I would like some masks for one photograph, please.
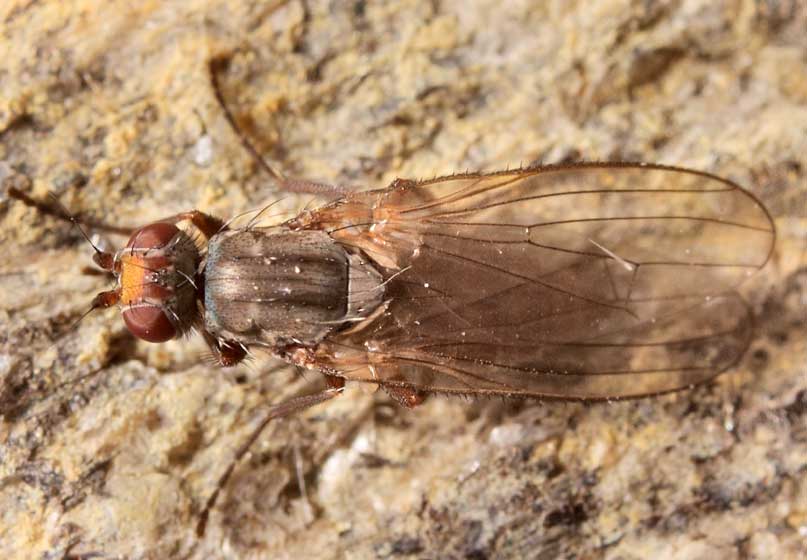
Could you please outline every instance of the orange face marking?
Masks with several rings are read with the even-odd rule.
[[[121,288],[121,293],[120,304],[125,305],[137,302],[141,299],[143,291],[143,287],[146,283],[146,275],[149,271],[144,267],[145,261],[140,255],[126,254],[120,258],[121,268],[120,282]]]
[[[156,283],[152,278],[156,271],[171,265],[169,258],[158,256],[144,256],[135,252],[124,251],[119,260],[121,268],[120,279],[121,294],[120,301],[121,305],[137,304],[148,299],[164,299],[170,295],[170,290]]]

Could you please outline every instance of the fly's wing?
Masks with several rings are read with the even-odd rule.
[[[578,399],[626,398],[672,391],[703,382],[735,363],[750,343],[751,325],[748,307],[732,289],[766,263],[776,236],[770,216],[758,200],[735,184],[708,174],[683,169],[646,165],[593,164],[529,169],[492,174],[460,175],[416,183],[398,181],[387,189],[360,193],[299,218],[297,227],[324,229],[339,242],[363,250],[385,274],[385,309],[359,325],[327,338],[317,351],[320,363],[348,379],[419,389],[430,392]]]

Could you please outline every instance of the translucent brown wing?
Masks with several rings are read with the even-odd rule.
[[[762,204],[735,184],[709,174],[660,166],[623,164],[587,164],[446,177],[418,183],[397,182],[387,189],[359,193],[297,219],[297,227],[324,229],[341,243],[364,251],[386,275],[386,309],[352,329],[328,338],[317,351],[320,362],[348,379],[447,393],[516,395],[573,399],[610,399],[668,392],[703,382],[733,364],[744,352],[752,335],[749,311],[733,288],[765,264],[775,241],[774,225]]]

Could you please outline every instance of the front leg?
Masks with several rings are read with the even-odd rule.
[[[214,361],[221,367],[232,367],[243,361],[247,355],[247,351],[245,347],[236,341],[219,338],[203,328],[202,333],[204,339],[211,351]]]
[[[197,210],[193,210],[188,212],[184,212],[171,217],[163,221],[174,223],[186,220],[190,221],[208,240],[226,228],[226,224],[223,220]]]

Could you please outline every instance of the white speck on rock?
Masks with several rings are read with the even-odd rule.
[[[194,155],[193,156],[194,161],[198,166],[205,167],[211,164],[213,157],[213,147],[212,138],[206,134],[201,136],[194,146],[193,151]]]
[[[509,447],[515,445],[524,439],[524,427],[520,424],[511,423],[509,424],[503,424],[492,429],[489,436],[489,440],[491,444],[501,447]]]

